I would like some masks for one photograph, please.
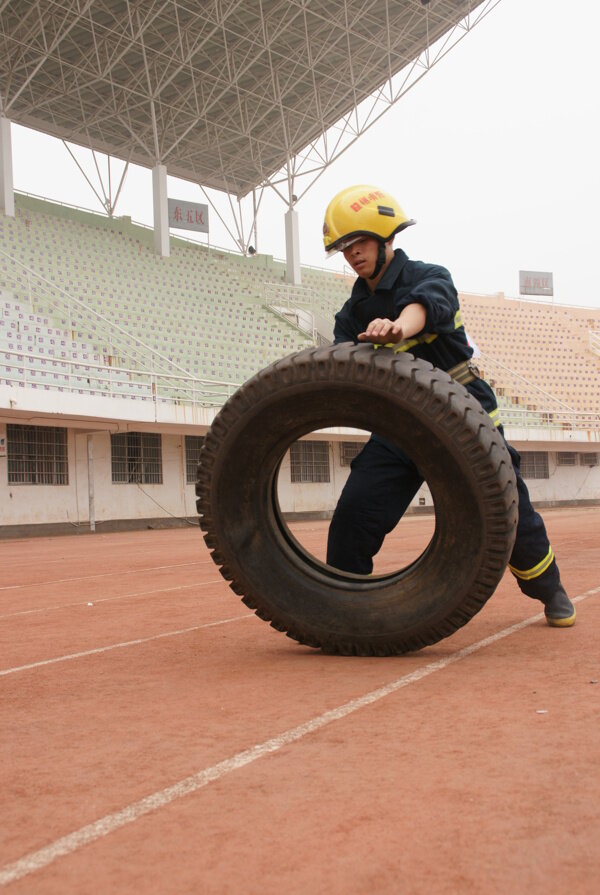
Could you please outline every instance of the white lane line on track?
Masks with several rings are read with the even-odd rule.
[[[178,799],[190,794],[219,779],[322,728],[376,702],[397,691],[453,664],[488,646],[493,644],[544,619],[542,612],[468,646],[444,658],[426,665],[384,686],[343,704],[262,743],[254,746],[144,798],[54,841],[48,845],[0,869],[0,886],[6,885],[44,868],[60,857],[68,855],[89,844],[150,813],[166,806]],[[600,585],[572,599],[574,603],[600,592]]]
[[[39,582],[34,582],[27,584],[18,584],[1,586],[0,591],[12,590],[17,589],[44,586],[61,583],[66,583],[74,581],[88,580],[108,576],[120,577],[125,575],[138,574],[144,572],[150,572],[173,568],[179,568],[183,566],[191,566],[203,564],[212,563],[212,559],[166,565],[154,567],[148,567],[139,569],[119,570],[82,576]]]
[[[67,604],[61,604],[25,610],[20,610],[0,616],[0,620],[3,620],[16,617],[81,606],[87,606],[91,601],[95,605],[124,599],[166,593],[199,587],[204,587],[213,584],[227,584],[224,578],[210,580],[210,581],[159,589],[117,595],[112,597],[98,598],[91,597]]]
[[[249,613],[243,615],[198,625],[183,629],[162,633],[148,637],[114,644],[40,661],[21,666],[0,670],[0,677],[51,665],[125,648],[159,640],[164,638],[177,636],[199,630],[225,624],[239,620],[256,617],[254,613]]]

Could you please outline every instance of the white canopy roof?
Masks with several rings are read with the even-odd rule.
[[[393,77],[404,71],[420,75],[430,64],[428,48],[446,34],[451,45],[500,0],[217,0],[20,0],[16,3],[0,0],[0,112],[15,122],[143,166],[166,165],[170,174],[241,197],[269,180],[319,144],[316,164],[327,165],[341,149],[325,137],[329,129],[340,121],[346,145],[363,131],[363,124],[352,126],[353,111],[371,95],[389,107],[400,93]]]

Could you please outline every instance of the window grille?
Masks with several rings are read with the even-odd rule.
[[[67,428],[11,424],[7,424],[7,467],[9,484],[33,484],[68,485]]]
[[[364,447],[364,442],[340,442],[340,466],[345,467],[349,467],[352,461]]]
[[[572,467],[577,465],[577,456],[576,452],[559,452],[557,455],[557,466],[568,466]]]
[[[112,483],[129,483],[162,484],[162,462],[161,435],[153,433],[128,432],[124,433],[111,434],[111,451]]]
[[[599,453],[595,452],[583,453],[579,453],[579,466],[594,467],[598,465],[598,454]]]
[[[329,444],[325,441],[298,441],[290,447],[291,479],[292,483],[309,482],[330,482]]]
[[[545,479],[549,478],[548,453],[541,451],[530,451],[521,454],[521,473],[524,479]]]
[[[185,435],[185,441],[186,463],[186,482],[195,484],[197,477],[197,470],[199,461],[200,451],[204,440],[204,436],[191,436]]]

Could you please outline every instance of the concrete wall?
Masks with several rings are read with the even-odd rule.
[[[287,453],[281,466],[278,484],[278,497],[283,512],[287,514],[300,515],[308,513],[330,515],[334,510],[336,503],[350,472],[350,467],[340,465],[339,441],[329,442],[330,476],[330,483],[292,483],[291,478],[290,457]],[[433,507],[432,499],[426,483],[419,491],[412,503],[413,506],[424,506]],[[350,435],[348,441],[355,440]]]
[[[557,453],[548,451],[548,479],[535,479],[527,478],[526,482],[532,501],[541,504],[559,504],[565,502],[580,502],[589,501],[600,502],[600,466],[592,467],[587,467],[579,465],[571,467],[557,466]],[[569,451],[576,451],[576,447],[566,444],[562,450]],[[518,450],[522,452],[526,451],[527,447],[519,446]]]
[[[185,433],[162,433],[163,484],[116,484],[111,479],[110,434],[104,431],[93,434],[94,506],[97,525],[128,521],[131,525],[144,520],[171,520],[195,516],[195,486],[185,483]],[[68,435],[69,484],[56,486],[7,484],[7,460],[0,450],[0,533],[11,533],[8,527],[59,524],[64,531],[71,527],[86,527],[89,519],[87,433],[69,427]],[[349,473],[349,468],[340,466],[339,442],[329,442],[331,481],[324,484],[291,482],[289,453],[283,460],[278,483],[279,500],[283,512],[294,516],[303,514],[326,515],[331,513]],[[532,499],[540,505],[576,502],[600,502],[600,467],[565,467],[557,465],[556,452],[549,454],[549,479],[527,479]],[[433,505],[426,484],[415,497],[412,507],[422,509]],[[6,425],[0,422],[0,443],[6,432]],[[528,449],[519,444],[520,451]]]
[[[126,520],[164,519],[190,517],[196,514],[194,485],[185,483],[185,433],[161,433],[163,484],[112,483],[110,433],[105,431],[93,434],[93,457],[94,513],[97,524]],[[70,524],[80,526],[87,524],[90,518],[88,476],[87,433],[70,428],[67,435],[69,470],[69,484],[53,486],[18,484],[7,484],[7,458],[0,456],[0,527],[48,524]],[[349,473],[349,467],[340,466],[339,442],[329,442],[330,483],[292,483],[289,453],[284,457],[278,479],[279,502],[283,513],[294,515],[327,515],[332,512]],[[427,487],[423,486],[413,504],[431,506],[432,502]],[[0,422],[0,438],[5,435],[6,425]]]
[[[289,451],[284,458],[280,470],[278,482],[278,499],[283,512],[296,514],[328,512],[335,506],[336,496],[340,493],[350,470],[340,467],[336,460],[340,456],[337,444],[329,443],[330,483],[291,483],[291,468]]]
[[[194,486],[185,484],[185,455],[184,434],[162,434],[163,484],[146,484],[112,483],[111,476],[110,435],[107,431],[93,434],[93,466],[95,518],[97,522],[190,516],[195,514]],[[8,484],[6,456],[0,456],[0,526],[64,523],[79,526],[89,521],[90,513],[88,474],[87,434],[67,429],[69,480],[68,485],[46,485]],[[5,425],[0,424],[0,438],[6,433]]]
[[[162,484],[113,483],[111,476],[111,458],[110,437],[108,433],[101,433],[94,436],[94,484],[96,520],[103,521],[122,519],[143,519],[157,517],[183,517],[194,513],[194,504],[187,492],[190,488],[193,499],[193,488],[185,486],[185,457],[184,436],[180,434],[163,434],[161,439],[162,447],[162,466],[163,480]]]
[[[41,524],[48,523],[64,523],[76,525],[84,517],[85,509],[80,502],[87,496],[87,478],[86,470],[87,460],[85,439],[76,439],[73,432],[68,433],[68,451],[69,485],[46,485],[9,484],[8,480],[6,455],[0,456],[0,526]],[[6,436],[6,426],[0,423],[0,439]],[[86,491],[83,495],[83,486]]]

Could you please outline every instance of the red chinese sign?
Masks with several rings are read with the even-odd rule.
[[[525,295],[530,295],[553,296],[553,275],[551,272],[529,271],[519,271],[519,282],[520,294]]]
[[[169,227],[171,228],[192,230],[207,233],[209,232],[208,221],[208,205],[168,198],[168,205]]]

